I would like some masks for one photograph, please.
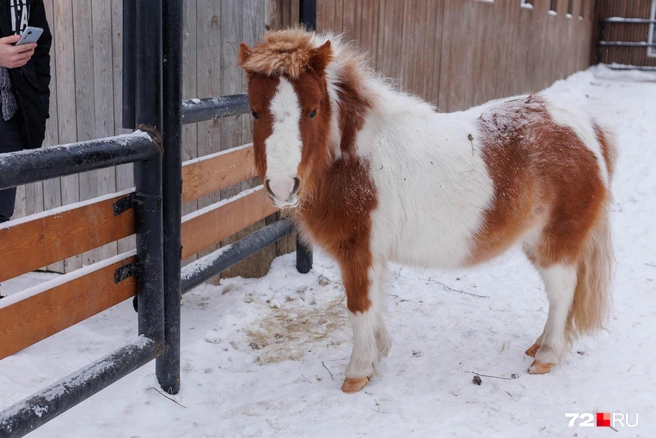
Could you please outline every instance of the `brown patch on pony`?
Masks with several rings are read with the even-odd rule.
[[[554,123],[548,114],[545,102],[538,96],[529,96],[526,101],[507,101],[492,114],[481,116],[479,126],[484,161],[495,188],[493,204],[485,211],[483,224],[476,237],[470,263],[478,263],[499,254],[524,234],[532,231],[539,232],[537,240],[533,246],[524,248],[530,260],[539,267],[546,267],[556,264],[577,265],[577,283],[568,317],[567,334],[571,341],[576,336],[602,327],[607,311],[613,258],[608,213],[610,195],[603,181],[596,157],[571,128]],[[614,143],[600,130],[597,135],[602,146],[609,173],[613,172],[616,149]]]
[[[490,115],[480,116],[479,127],[484,161],[495,188],[495,196],[491,207],[485,211],[483,225],[477,236],[470,263],[478,263],[501,253],[524,234],[541,228],[540,237],[531,258],[537,265],[545,267],[556,263],[571,264],[577,262],[585,239],[593,226],[605,201],[605,189],[595,156],[569,127],[558,125],[552,121],[542,98],[532,95],[525,100],[506,101]]]
[[[253,121],[253,131],[254,159],[256,168],[259,174],[264,177],[267,171],[265,141],[272,133],[273,117],[270,111],[270,102],[277,90],[279,82],[278,77],[269,77],[259,74],[250,73],[248,83],[248,95],[252,110],[257,112],[259,119]]]
[[[328,148],[327,143],[330,133],[330,123],[332,115],[332,110],[328,94],[324,71],[315,69],[301,74],[298,79],[290,81],[298,97],[301,109],[300,128],[301,137],[303,142],[302,158],[299,167],[299,176],[301,180],[301,188],[298,193],[301,200],[315,190],[313,174],[322,171],[333,159],[332,151]],[[311,113],[316,110],[316,115],[313,119],[309,117]]]
[[[338,90],[338,105],[339,119],[338,124],[340,131],[340,149],[342,153],[355,158],[356,152],[356,148],[355,141],[358,133],[363,127],[366,113],[371,107],[371,103],[366,94],[362,92],[357,72],[353,70],[343,71],[341,81],[337,84]]]
[[[240,43],[239,63],[247,72],[263,74],[269,76],[285,75],[293,79],[298,78],[303,72],[315,70],[323,70],[331,58],[332,52],[329,41],[321,47],[315,48],[312,42],[313,33],[300,28],[299,27],[267,33],[260,42],[251,49],[244,43]]]
[[[369,271],[372,265],[372,256],[370,248],[371,230],[371,213],[377,206],[376,190],[369,174],[369,165],[348,157],[337,160],[315,177],[316,190],[300,208],[299,217],[304,227],[313,237],[315,241],[338,261],[342,270],[343,282],[347,296],[347,308],[354,313],[367,311],[371,304],[368,294],[370,286]]]

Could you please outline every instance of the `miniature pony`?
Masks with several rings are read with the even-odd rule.
[[[518,243],[542,277],[550,307],[544,331],[525,353],[535,358],[528,371],[533,374],[548,373],[577,336],[601,328],[607,313],[613,258],[609,221],[610,183],[617,155],[613,134],[575,106],[538,94],[501,99],[462,112],[442,113],[417,97],[399,92],[374,75],[355,48],[333,34],[317,34],[296,28],[268,33],[253,49],[242,43],[238,60],[248,75],[248,93],[254,121],[253,138],[256,167],[275,206],[294,210],[302,237],[334,256],[341,268],[355,343],[341,390],[351,394],[366,386],[380,360],[387,355],[392,344],[383,319],[388,262],[442,268],[469,266],[485,262]]]

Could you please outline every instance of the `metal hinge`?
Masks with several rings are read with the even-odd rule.
[[[132,276],[138,275],[140,272],[140,268],[137,262],[131,263],[121,267],[117,268],[114,273],[114,280],[115,284],[120,282]]]
[[[121,214],[134,206],[135,194],[136,193],[132,193],[116,201],[113,206],[114,212],[114,216],[117,216]]]

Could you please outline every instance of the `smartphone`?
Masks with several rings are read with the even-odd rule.
[[[27,26],[21,34],[21,37],[19,41],[14,44],[16,45],[20,45],[32,43],[36,43],[40,37],[43,32],[42,28]]]

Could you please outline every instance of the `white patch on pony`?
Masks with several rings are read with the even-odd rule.
[[[598,166],[600,170],[600,176],[607,188],[609,184],[609,173],[603,155],[602,147],[597,138],[590,116],[580,109],[576,103],[564,100],[556,102],[550,98],[544,98],[547,102],[547,108],[551,118],[557,124],[572,129],[589,150],[593,152],[597,160]]]
[[[473,250],[474,238],[483,223],[485,211],[493,203],[495,189],[482,157],[477,120],[481,113],[479,109],[449,114],[435,112],[434,107],[415,97],[394,91],[379,81],[372,81],[367,84],[380,99],[366,115],[364,125],[357,137],[357,151],[359,156],[369,164],[370,174],[376,188],[378,207],[372,214],[372,252],[374,256],[405,264],[446,268],[463,266]]]
[[[568,346],[567,338],[565,333],[567,318],[573,299],[577,281],[577,267],[557,264],[549,267],[538,269],[545,285],[545,289],[549,303],[549,310],[546,324],[540,341],[542,346],[536,354],[535,359],[545,363],[557,363]]]
[[[271,189],[276,196],[278,203],[289,205],[288,199],[294,186],[294,182],[302,156],[302,142],[299,123],[301,115],[301,110],[298,98],[292,84],[286,79],[280,76],[278,87],[275,94],[270,103],[270,111],[273,118],[272,133],[265,141],[267,168],[267,177]],[[282,207],[286,205],[278,205]]]
[[[391,347],[391,339],[385,326],[384,319],[387,278],[388,272],[384,261],[373,261],[373,267],[369,269],[368,276],[370,284],[368,294],[371,304],[368,310],[364,312],[353,313],[349,311],[348,315],[353,329],[354,341],[351,358],[344,376],[353,378],[372,377],[376,371],[376,367],[382,358],[387,356]]]

